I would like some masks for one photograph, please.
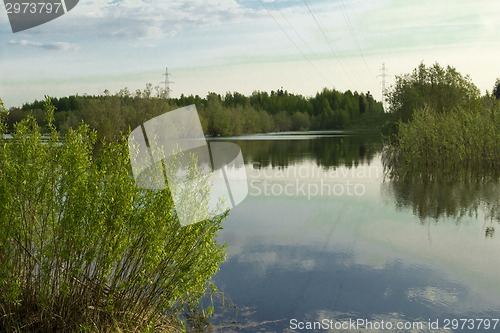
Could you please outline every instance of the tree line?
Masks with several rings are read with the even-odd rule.
[[[184,106],[196,104],[205,134],[213,136],[224,136],[271,132],[347,129],[354,127],[370,127],[380,123],[385,114],[382,103],[374,99],[370,92],[362,93],[348,91],[344,92],[326,88],[311,97],[290,93],[282,88],[272,92],[255,91],[249,96],[236,92],[229,92],[224,95],[211,92],[204,97],[197,95],[182,95],[177,98],[167,98],[158,87],[154,90],[151,84],[147,84],[144,90],[137,89],[133,94],[126,88],[112,95],[106,90],[103,95],[83,96],[75,95],[58,98],[52,97],[51,101],[56,108],[54,126],[63,133],[75,128],[83,121],[98,132],[99,137],[114,140],[120,138],[121,134],[162,113]],[[35,100],[20,107],[10,108],[7,120],[8,130],[13,131],[14,124],[32,114],[40,126],[45,126],[44,101]]]

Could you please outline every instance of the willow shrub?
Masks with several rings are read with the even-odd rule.
[[[157,191],[141,190],[130,175],[130,165],[126,140],[122,143],[106,144],[95,154],[96,134],[85,125],[69,131],[62,141],[53,124],[53,107],[47,102],[50,135],[43,137],[33,117],[16,124],[12,140],[0,141],[0,332],[58,331],[66,332],[85,331],[95,332],[122,331],[174,331],[183,325],[182,315],[187,308],[196,309],[210,279],[224,259],[224,249],[216,243],[215,236],[221,225],[222,217],[183,227],[178,223],[173,203],[168,189]],[[5,130],[5,124],[0,121],[0,129]]]
[[[415,112],[413,120],[407,123],[400,122],[398,136],[390,149],[390,153],[394,166],[408,170],[423,171],[434,168],[440,168],[444,170],[448,170],[452,173],[467,169],[472,171],[493,170],[500,170],[500,107],[483,112],[460,109],[446,113],[438,113],[428,108],[424,108]]]

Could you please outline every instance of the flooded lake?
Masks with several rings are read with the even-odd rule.
[[[219,237],[220,242],[227,243],[228,258],[213,280],[221,293],[215,297],[215,315],[211,320],[214,332],[421,332],[500,331],[500,234],[495,234],[499,221],[500,186],[497,178],[478,177],[450,180],[391,179],[385,175],[382,159],[383,142],[375,136],[332,132],[311,135],[291,133],[279,136],[265,135],[223,139],[240,145],[245,163],[249,193],[247,198],[229,213]]]

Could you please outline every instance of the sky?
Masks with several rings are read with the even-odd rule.
[[[146,84],[163,85],[165,71],[168,66],[171,96],[198,94],[203,97],[209,92],[223,93],[236,91],[247,95],[255,91],[283,90],[311,97],[324,88],[365,92],[370,91],[376,99],[381,100],[383,73],[388,87],[394,82],[395,76],[410,72],[422,62],[431,66],[434,62],[455,67],[460,73],[469,75],[482,92],[491,91],[500,73],[500,2],[493,0],[405,0],[184,0],[82,0],[68,13],[50,22],[21,32],[12,33],[5,6],[0,6],[0,96],[7,107],[18,106],[47,95],[59,97],[77,94],[102,94],[106,89],[113,93],[126,87],[131,91],[145,88]]]

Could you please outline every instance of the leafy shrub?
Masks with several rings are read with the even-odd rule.
[[[168,188],[159,192],[139,189],[130,175],[130,164],[126,141],[104,144],[98,153],[93,152],[97,136],[84,123],[61,139],[53,124],[53,107],[48,99],[46,104],[50,134],[43,136],[34,118],[30,117],[17,124],[11,140],[0,142],[0,332],[56,331],[61,332],[90,331],[94,332],[121,331],[171,331],[182,322],[178,319],[186,308],[196,309],[201,296],[205,294],[208,281],[224,258],[224,249],[216,243],[215,237],[224,216],[185,227],[180,227]],[[0,130],[5,130],[5,123],[0,120]]]

